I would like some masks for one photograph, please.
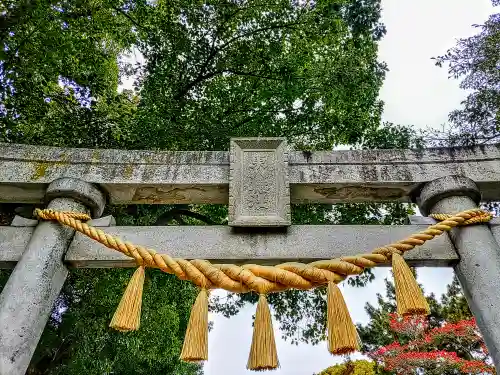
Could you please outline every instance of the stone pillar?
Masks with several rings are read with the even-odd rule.
[[[30,240],[20,260],[13,271],[0,296],[0,375],[24,375],[46,324],[55,301],[58,296],[68,274],[68,270],[63,264],[63,258],[74,234],[73,230],[53,222],[41,221],[36,227]],[[87,212],[89,208],[94,216],[101,216],[105,203],[105,199],[102,193],[94,186],[86,182],[71,178],[62,178],[50,184],[46,193],[49,209],[82,212]]]
[[[459,279],[470,308],[476,319],[496,368],[500,370],[500,248],[487,224],[461,227],[453,229],[450,233],[450,237],[456,248],[460,259],[454,269]],[[423,215],[427,215],[431,213],[447,213],[452,214],[464,210],[477,208],[481,197],[479,189],[473,181],[468,178],[460,176],[448,176],[437,179],[426,184],[423,188],[417,202]]]

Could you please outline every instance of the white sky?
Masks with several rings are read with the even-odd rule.
[[[489,0],[382,0],[383,10],[383,19],[388,31],[380,46],[380,60],[385,61],[390,69],[381,92],[381,97],[385,103],[384,120],[396,123],[422,128],[444,124],[447,120],[448,113],[459,106],[466,93],[458,88],[459,81],[449,80],[446,68],[435,67],[431,58],[445,53],[447,49],[455,45],[455,39],[472,35],[476,32],[470,25],[483,23],[494,10]],[[252,334],[252,317],[256,306],[247,306],[235,317],[228,319],[221,316],[213,316],[215,324],[209,336],[209,359],[204,368],[206,375],[235,374],[252,374],[246,367]],[[329,355],[325,343],[318,346],[303,345],[293,346],[280,338],[281,334],[276,330],[278,354],[281,366],[273,375],[312,375],[342,360]],[[375,269],[376,280],[366,288],[352,288],[346,285],[344,295],[354,321],[364,324],[369,320],[363,308],[366,302],[375,304],[377,292],[385,292],[383,279],[390,276],[388,269]],[[441,295],[452,278],[451,269],[423,268],[419,270],[419,280],[427,291]],[[279,327],[276,321],[273,327]]]

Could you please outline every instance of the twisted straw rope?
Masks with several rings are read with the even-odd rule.
[[[411,235],[403,240],[375,249],[370,253],[318,261],[307,264],[292,262],[269,266],[250,264],[240,266],[229,264],[212,264],[208,261],[196,259],[190,261],[179,258],[172,258],[166,254],[158,254],[155,250],[123,241],[81,221],[91,219],[87,214],[36,209],[35,214],[40,219],[53,220],[70,227],[110,248],[118,251],[129,257],[134,258],[138,265],[160,269],[164,272],[176,275],[180,279],[189,280],[201,288],[208,289],[221,288],[232,292],[243,293],[251,291],[263,294],[291,289],[300,289],[305,290],[324,285],[331,281],[338,283],[348,276],[360,274],[364,269],[387,263],[394,253],[402,254],[458,226],[488,222],[493,218],[491,214],[479,209],[467,210],[454,215],[438,214],[430,216],[442,221],[432,225],[423,231]]]

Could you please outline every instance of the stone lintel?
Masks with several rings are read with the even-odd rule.
[[[106,192],[110,204],[167,204],[204,203],[227,204],[229,200],[229,152],[223,151],[205,152],[174,152],[78,149],[6,144],[0,144],[0,202],[42,203],[48,183],[62,177],[74,177],[97,185]],[[288,166],[291,203],[330,203],[376,201],[411,201],[424,183],[449,175],[465,176],[473,180],[481,191],[484,200],[500,200],[500,147],[496,145],[452,148],[436,148],[420,150],[372,150],[304,152],[294,151],[288,153]]]
[[[406,225],[392,226],[370,225],[310,225],[304,226],[298,225],[288,227],[286,232],[279,228],[263,229],[240,233],[235,233],[234,229],[227,226],[194,226],[112,227],[106,228],[106,232],[125,240],[167,253],[171,256],[189,259],[207,259],[215,263],[237,263],[274,264],[291,261],[308,262],[345,256],[351,256],[370,251],[374,248],[399,240],[412,233],[424,230],[429,225]],[[110,267],[134,267],[134,261],[118,252],[107,248],[82,234],[77,233],[68,249],[65,260],[69,267],[105,268]],[[405,254],[406,259],[414,266],[450,266],[457,262],[458,258],[448,237],[443,235]],[[0,268],[11,268],[20,257],[34,228],[26,227],[0,227]]]

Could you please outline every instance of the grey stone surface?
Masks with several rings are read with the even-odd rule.
[[[40,223],[34,228],[8,227],[13,231],[30,229],[32,233],[20,258],[0,295],[0,375],[21,375],[25,373],[56,299],[64,283],[68,273],[67,269],[63,264],[63,258],[74,234],[73,230],[53,222],[45,221]],[[87,208],[79,201],[90,202],[103,202],[103,197],[99,198],[95,196],[96,188],[80,180],[77,186],[72,185],[70,180],[62,184],[55,183],[50,189],[52,199],[48,205],[49,209],[87,212]],[[77,200],[68,197],[71,185],[79,193],[74,195]],[[59,189],[64,197],[59,199],[54,192]]]
[[[82,183],[82,180],[74,178],[63,177],[52,181],[47,188],[45,196],[45,200],[49,202],[55,198],[69,198],[82,203],[91,210],[92,217],[97,218],[101,216],[105,206],[106,199],[103,193],[95,186],[89,183]]]
[[[431,225],[437,222],[436,221],[436,220],[430,217],[425,216],[421,216],[413,215],[408,217],[410,225],[411,224],[420,224]]]
[[[63,177],[73,177],[97,184],[107,193],[111,203],[227,203],[228,199],[229,157],[228,152],[168,152],[76,149],[21,145],[0,144],[0,201],[34,203],[43,201],[47,185],[54,180]]]
[[[272,227],[287,226],[291,225],[290,210],[290,191],[288,177],[288,150],[285,138],[237,138],[231,140],[229,188],[229,225],[237,227]]]
[[[20,259],[30,240],[34,231],[34,227],[22,227],[0,226],[0,268],[5,269],[9,269],[14,268],[16,264]]]
[[[6,226],[0,226],[0,269],[9,269],[14,268],[17,262],[18,262],[27,246],[33,234],[34,228],[38,224],[38,220],[27,219],[16,215],[10,227]],[[105,217],[100,218],[89,221],[90,224],[96,227],[104,227],[115,226],[116,222],[113,216],[110,215]],[[18,219],[16,222],[16,216]]]
[[[63,177],[75,177],[96,184],[105,190],[112,204],[139,203],[228,203],[229,152],[167,152],[71,149],[20,145],[0,144],[0,202],[42,203],[47,185],[55,179]],[[335,203],[349,201],[397,200],[408,201],[421,184],[443,176],[456,175],[469,177],[478,185],[485,200],[500,200],[500,150],[498,144],[469,148],[438,148],[419,151],[407,150],[362,150],[356,151],[290,152],[288,156],[290,191],[291,203]]]
[[[464,176],[459,176],[449,175],[434,180],[430,183],[424,185],[416,200],[419,206],[420,210],[424,215],[428,214],[430,209],[438,202],[448,197],[466,196],[475,202],[477,206],[481,199],[481,193],[474,181]],[[456,212],[447,212],[451,214]]]
[[[68,271],[61,261],[73,235],[72,230],[51,222],[41,222],[34,230],[27,246],[4,288],[0,296],[0,375],[23,375],[26,371],[48,318],[54,302],[58,295],[65,281]],[[86,208],[81,204],[66,198],[53,199],[48,208],[60,210],[73,210],[84,212]]]
[[[26,218],[18,215],[15,215],[10,225],[16,227],[34,227],[38,224],[38,220]]]
[[[88,221],[88,224],[97,227],[105,227],[114,226],[116,225],[116,221],[114,217],[112,215],[108,215],[108,216],[98,218]]]
[[[468,302],[483,336],[496,368],[500,369],[500,248],[487,224],[482,224],[457,228],[450,232],[450,237],[456,247],[460,260],[454,268],[459,279]],[[454,213],[464,210],[477,208],[477,202],[465,194],[456,196],[451,196],[444,194],[441,200],[430,205],[422,199],[421,204],[428,207],[429,213]],[[450,179],[444,185],[443,181],[430,182],[425,188],[429,191],[438,193],[440,188],[455,191],[464,185],[464,181],[457,178],[455,186]],[[428,196],[432,199],[435,195],[434,193]],[[472,184],[465,184],[466,187]]]
[[[425,229],[428,225],[376,226],[372,225],[342,226],[307,225],[289,227],[287,233],[277,230],[255,233],[236,233],[227,226],[200,226],[188,227],[184,226],[148,227],[110,227],[105,231],[126,240],[165,252],[172,256],[190,259],[203,258],[218,263],[244,263],[273,264],[288,261],[297,261],[306,262],[348,255],[354,255],[400,239],[411,233]],[[69,266],[80,267],[130,267],[135,264],[128,258],[113,250],[108,249],[83,235],[77,233],[66,255],[66,260]],[[446,236],[441,236],[421,247],[409,252],[405,256],[414,266],[451,266],[458,258],[450,241]],[[33,231],[33,228],[0,227],[0,268],[12,268],[19,259]]]
[[[290,226],[287,232],[275,230],[257,233],[236,233],[226,226],[198,226],[194,227],[178,226],[154,227],[111,227],[105,231],[128,241],[142,245],[173,256],[189,259],[208,259],[216,263],[243,263],[276,264],[281,262],[294,261],[309,262],[321,259],[326,259],[369,252],[374,248],[401,239],[414,232],[425,229],[427,225],[391,226],[362,225],[356,226],[338,226],[313,225],[309,226]],[[81,234],[76,234],[66,256],[66,261],[73,267],[129,267],[134,265],[133,261],[116,251],[109,249]],[[409,252],[405,255],[412,264],[422,266],[448,266],[459,260],[447,236],[441,236],[419,248]]]

